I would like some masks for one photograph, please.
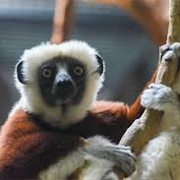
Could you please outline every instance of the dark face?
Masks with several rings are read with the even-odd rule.
[[[41,93],[42,97],[44,100],[48,105],[53,107],[63,105],[68,105],[68,103],[72,104],[76,104],[80,103],[84,95],[85,87],[86,89],[87,70],[85,64],[83,64],[77,60],[74,59],[69,57],[57,57],[55,58],[50,60],[45,63],[39,68],[37,73],[37,77],[39,84],[38,83]],[[24,75],[23,70],[23,66],[24,62],[20,61],[16,66],[17,75],[18,81],[25,85],[28,84]],[[95,73],[99,73],[100,76],[103,72],[103,62],[102,58],[98,55],[96,55],[97,62],[99,66],[98,67],[94,72]]]
[[[47,62],[41,66],[38,73],[38,77],[41,94],[42,94],[43,98],[47,104],[53,107],[54,106],[61,105],[65,105],[69,103],[74,104],[78,104],[81,100],[83,96],[85,90],[86,74],[86,69],[84,65],[76,60],[76,61],[71,58],[66,57],[66,59],[56,58]]]

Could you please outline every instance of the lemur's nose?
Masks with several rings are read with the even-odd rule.
[[[72,97],[76,94],[76,90],[77,91],[72,79],[71,78],[68,74],[60,74],[60,76],[59,74],[57,78],[56,76],[56,78],[53,90],[55,95],[57,96],[57,98],[65,99],[68,98]]]
[[[60,76],[58,80],[57,85],[58,91],[69,91],[73,90],[74,87],[72,81],[68,75],[63,74],[63,75]]]

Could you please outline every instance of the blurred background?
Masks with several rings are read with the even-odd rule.
[[[103,58],[106,64],[106,78],[103,89],[100,93],[99,99],[118,100],[131,104],[139,94],[146,83],[152,75],[153,71],[156,67],[158,60],[158,47],[162,42],[153,37],[151,32],[148,31],[148,27],[143,24],[130,10],[122,5],[123,4],[118,5],[112,1],[110,3],[106,3],[91,1],[88,2],[76,0],[78,1],[69,1],[69,3],[73,3],[73,7],[71,7],[73,13],[70,26],[66,28],[68,32],[68,37],[63,39],[77,39],[86,41],[97,49],[99,53]],[[30,0],[26,1],[22,0],[0,0],[0,100],[1,104],[0,113],[0,118],[1,122],[6,119],[8,113],[15,102],[20,97],[14,85],[13,76],[14,66],[25,49],[27,49],[42,42],[50,40],[52,36],[55,7],[58,12],[57,1],[67,1],[65,0],[35,0]],[[153,28],[157,29],[158,28],[155,24]],[[67,14],[66,14],[61,18],[66,18]],[[62,4],[59,4],[60,8],[62,8]]]

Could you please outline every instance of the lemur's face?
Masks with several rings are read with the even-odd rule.
[[[37,76],[38,76],[39,86],[43,98],[48,105],[53,106],[61,105],[65,105],[69,103],[74,104],[78,104],[81,100],[83,96],[85,90],[86,84],[86,79],[87,73],[86,66],[82,63],[77,60],[74,59],[69,57],[58,57],[48,61],[45,63],[39,68]]]
[[[52,59],[48,60],[41,64],[39,68],[37,69],[36,78],[34,78],[38,80],[38,84],[42,97],[47,104],[52,107],[67,105],[69,102],[72,106],[72,104],[76,104],[80,103],[82,98],[83,98],[84,92],[86,88],[86,77],[89,76],[93,75],[93,73],[98,73],[100,77],[103,70],[103,64],[102,60],[100,56],[96,55],[97,60],[99,64],[98,68],[91,72],[87,72],[86,65],[74,58],[65,56],[63,57],[56,57]],[[19,81],[24,84],[26,84],[22,72],[23,61],[22,63],[21,61],[17,67]]]
[[[23,109],[29,112],[39,114],[50,119],[59,119],[68,121],[80,119],[84,116],[96,98],[98,92],[102,85],[104,72],[102,67],[104,67],[102,58],[97,54],[96,50],[88,45],[87,43],[78,41],[70,41],[58,45],[48,44],[49,43],[34,47],[29,50],[25,51],[16,67],[15,78],[16,76],[16,85],[21,94],[21,105]]]

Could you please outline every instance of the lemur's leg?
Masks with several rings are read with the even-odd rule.
[[[154,109],[164,111],[164,115],[159,129],[160,133],[147,144],[139,158],[137,166],[137,170],[131,179],[136,180],[147,180],[151,179],[155,180],[166,179],[166,180],[177,179],[179,178],[179,168],[178,170],[179,159],[177,158],[180,153],[179,151],[180,147],[180,143],[179,138],[180,132],[178,128],[180,127],[180,105],[178,96],[178,93],[174,91],[174,86],[171,88],[161,84],[154,83],[149,86],[149,89],[147,89],[143,92],[141,100],[141,104],[145,107],[150,109]],[[171,45],[166,45],[162,47],[161,58],[163,60],[170,62],[176,57],[180,57],[180,43],[175,43]]]
[[[130,147],[120,146],[110,143],[109,141],[101,137],[97,136],[93,137],[88,139],[89,145],[85,146],[82,150],[96,157],[97,158],[104,159],[110,161],[114,164],[113,167],[115,167],[126,176],[128,176],[132,174],[135,170],[136,159],[134,154],[132,152]]]
[[[154,83],[149,86],[149,89],[145,90],[142,95],[141,103],[144,107],[158,110],[165,111],[177,111],[176,113],[180,114],[179,111],[179,97],[178,93],[174,91],[169,87],[166,86],[162,84],[161,84]],[[171,45],[166,45],[161,48],[161,59],[163,60],[170,61],[175,57],[180,57],[180,43],[175,43]]]

